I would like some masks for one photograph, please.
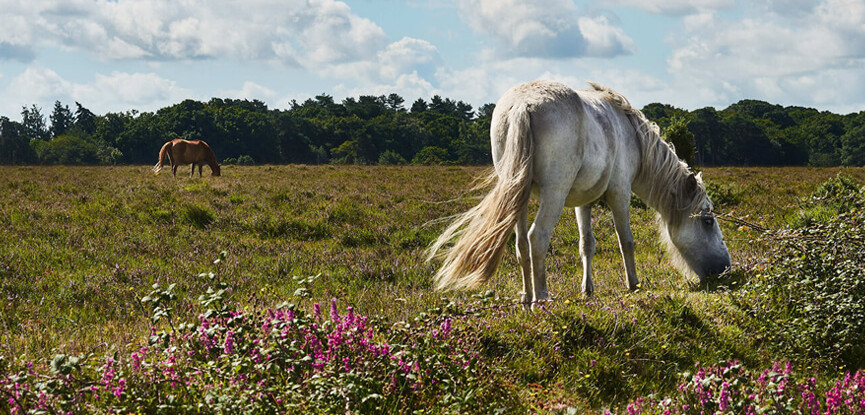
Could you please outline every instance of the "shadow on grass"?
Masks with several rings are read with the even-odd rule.
[[[745,284],[750,276],[747,270],[739,268],[733,268],[726,271],[717,277],[709,278],[702,282],[689,284],[691,291],[720,292],[739,291]]]

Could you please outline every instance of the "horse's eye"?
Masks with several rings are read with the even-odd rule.
[[[703,218],[703,223],[707,226],[712,226],[714,223],[714,218],[710,217],[707,217]]]

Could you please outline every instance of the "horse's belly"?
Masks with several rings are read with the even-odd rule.
[[[566,197],[565,206],[570,208],[588,205],[596,201],[602,197],[605,191],[605,186],[598,185],[588,189],[574,189],[573,187]],[[531,197],[535,199],[539,199],[539,188],[537,184],[533,184],[531,191]]]
[[[612,171],[609,167],[609,163],[599,159],[584,160],[571,186],[565,201],[567,207],[585,206],[597,200],[603,196],[607,189],[609,184]]]
[[[601,186],[599,183],[589,189],[578,189],[572,188],[566,198],[565,203],[567,207],[575,207],[587,205],[601,198],[605,192],[606,186]]]

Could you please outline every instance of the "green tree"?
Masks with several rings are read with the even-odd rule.
[[[23,107],[21,112],[22,118],[22,134],[29,140],[48,140],[50,137],[50,133],[46,125],[45,117],[41,113],[41,109],[34,104],[29,108]]]
[[[5,164],[16,164],[29,163],[35,161],[35,156],[29,143],[30,140],[23,134],[23,127],[20,123],[10,120],[8,117],[0,116],[0,163]]]
[[[411,112],[414,114],[418,114],[427,111],[429,108],[428,104],[422,98],[418,98],[412,105],[411,108]]]
[[[95,114],[88,109],[84,107],[78,102],[76,102],[76,108],[74,121],[74,125],[78,127],[87,134],[91,136],[95,132],[97,127]]]
[[[435,165],[444,164],[448,157],[449,159],[447,150],[443,148],[432,146],[428,146],[420,150],[415,156],[412,161],[412,164],[427,165]]]
[[[762,129],[753,121],[737,113],[730,117],[723,120],[724,131],[728,133],[722,152],[722,157],[725,165],[765,166],[782,164],[783,156],[779,143],[773,143]]]
[[[39,141],[35,149],[40,163],[47,164],[78,165],[95,164],[100,163],[99,148],[94,144],[88,140],[83,131],[76,129],[73,133],[60,135],[49,141]]]
[[[213,137],[216,129],[212,115],[207,112],[204,103],[188,99],[178,104],[158,110],[156,114],[157,118],[155,121],[159,124],[156,128],[166,132],[170,138],[181,138],[190,140],[197,139],[201,139],[206,141],[212,146],[215,144],[219,147],[221,143],[213,143]]]
[[[405,102],[404,98],[399,95],[395,93],[390,93],[385,100],[386,105],[388,110],[394,112],[403,112],[406,110],[403,106],[404,102]]]
[[[686,111],[667,104],[655,103],[651,103],[642,108],[643,114],[649,119],[656,123],[663,131],[670,123],[671,119],[678,117],[683,117],[686,115]]]
[[[865,111],[858,114],[857,119],[852,123],[844,134],[840,139],[841,143],[840,155],[842,164],[849,166],[861,166],[865,165]]]
[[[282,161],[280,147],[279,136],[272,118],[265,104],[260,101],[212,99],[205,107],[205,114],[211,119],[210,124],[213,128],[213,132],[206,140],[219,158],[237,158],[242,155],[248,155],[258,163],[276,163]]]
[[[478,110],[478,119],[484,119],[491,120],[493,113],[495,109],[495,104],[491,103],[488,103],[481,106]]]
[[[702,166],[709,165],[719,165],[722,161],[720,157],[725,137],[721,120],[716,110],[711,107],[708,107],[696,110],[690,114],[688,125],[688,129],[694,134],[695,142],[695,159],[696,163]]]
[[[662,138],[673,145],[677,155],[680,159],[686,162],[690,166],[695,166],[695,161],[696,147],[695,136],[688,128],[688,122],[682,117],[675,117],[670,120],[670,125],[664,131]]]
[[[160,117],[152,113],[147,112],[139,114],[128,122],[123,130],[117,138],[115,147],[123,153],[123,161],[129,163],[135,163],[150,164],[155,163],[159,152],[162,146],[167,140],[168,135],[163,128]]]
[[[60,101],[55,101],[54,108],[50,116],[51,124],[51,136],[55,138],[65,133],[74,123],[74,117],[68,106],[62,105]]]

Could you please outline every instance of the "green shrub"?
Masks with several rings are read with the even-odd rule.
[[[204,229],[215,220],[215,213],[211,210],[209,208],[193,204],[188,204],[182,207],[181,217],[185,223],[187,223],[199,229]]]
[[[802,207],[791,223],[794,227],[799,228],[812,225],[816,222],[827,222],[840,213],[847,212],[861,202],[863,196],[861,187],[850,177],[839,173],[836,177],[830,179],[820,185],[809,197],[802,201]]]
[[[280,237],[300,241],[314,241],[328,238],[333,234],[330,228],[326,223],[314,222],[309,222],[302,219],[288,218],[282,218],[272,219],[262,218],[252,225],[252,229],[257,232],[261,237]]]
[[[380,155],[378,160],[378,164],[383,165],[403,165],[407,163],[404,157],[403,157],[398,153],[392,150],[387,150]]]
[[[707,183],[706,186],[706,192],[715,206],[722,206],[726,207],[735,206],[742,202],[745,191],[740,187],[727,184]]]
[[[227,158],[223,160],[223,164],[236,165],[254,165],[255,163],[254,159],[248,155],[241,155],[236,158]]]
[[[852,186],[848,180],[840,176],[828,181],[819,187],[812,199],[809,221],[795,220],[789,228],[766,235],[776,241],[767,261],[774,265],[767,272],[757,274],[746,285],[739,298],[739,304],[765,323],[763,336],[769,341],[802,360],[819,359],[831,364],[859,368],[865,366],[865,270],[865,200],[857,186]]]
[[[443,148],[432,146],[428,146],[421,149],[412,160],[412,164],[421,165],[438,165],[445,164],[448,159],[448,151]]]
[[[340,310],[334,297],[328,305],[303,306],[313,278],[292,277],[299,286],[295,292],[296,301],[249,312],[231,301],[229,285],[219,281],[217,272],[198,275],[211,281],[211,287],[197,299],[197,318],[185,319],[173,311],[179,300],[172,284],[162,289],[158,283],[140,302],[150,311],[152,325],[147,344],[129,344],[124,354],[113,350],[79,355],[55,354],[48,368],[21,359],[10,363],[0,358],[0,413],[212,413],[216,414],[395,413],[525,413],[511,390],[513,386],[491,381],[489,363],[475,351],[478,328],[440,310],[420,314],[412,323],[400,322],[392,324],[380,318],[364,316],[348,306]],[[226,259],[223,252],[215,265]]]

